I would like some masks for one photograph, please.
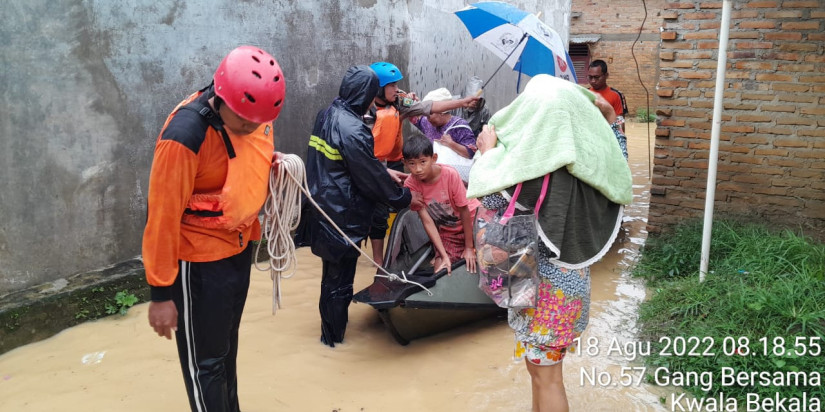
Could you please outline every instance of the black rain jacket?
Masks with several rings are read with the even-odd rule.
[[[342,230],[357,244],[367,237],[374,208],[377,203],[384,203],[399,210],[408,206],[411,200],[409,189],[400,187],[392,180],[385,167],[374,155],[374,141],[370,130],[361,118],[367,111],[379,89],[379,79],[368,66],[352,66],[346,73],[339,89],[339,95],[330,106],[318,113],[308,147],[306,165],[307,179],[311,196]],[[310,203],[305,201],[301,222],[296,233],[296,246],[311,246],[312,253],[325,260],[337,262],[343,257],[358,253]]]

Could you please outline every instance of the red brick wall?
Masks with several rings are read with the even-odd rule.
[[[771,0],[734,1],[728,42],[726,84],[718,166],[718,180],[714,209],[719,212],[746,213],[776,223],[799,227],[821,239],[825,233],[825,77],[825,2],[816,0],[791,1]],[[682,2],[666,4],[663,13],[664,27],[659,58],[658,109],[660,120],[657,129],[649,229],[657,231],[686,217],[702,216],[704,206],[721,11],[721,2]]]
[[[591,60],[601,59],[607,62],[610,75],[608,85],[621,91],[626,97],[630,118],[635,117],[638,108],[647,108],[649,103],[651,112],[655,110],[657,97],[655,91],[657,77],[659,40],[659,29],[663,23],[660,14],[666,4],[665,0],[648,0],[643,3],[641,0],[617,0],[613,1],[573,0],[572,9],[575,17],[571,19],[571,36],[582,35],[601,37],[598,42],[590,44]],[[633,45],[641,27],[641,38]],[[647,17],[642,28],[646,4],[647,10]],[[586,73],[577,73],[578,76],[586,76]],[[647,95],[642,84],[648,89]],[[636,61],[632,58],[635,53]]]

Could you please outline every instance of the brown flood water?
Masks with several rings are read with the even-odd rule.
[[[512,361],[513,334],[504,320],[483,321],[401,346],[395,342],[372,308],[363,304],[352,304],[346,342],[331,349],[319,343],[320,323],[317,306],[320,280],[320,261],[305,248],[299,251],[299,269],[293,278],[283,281],[283,306],[274,317],[271,313],[271,283],[268,274],[253,269],[253,278],[241,328],[239,362],[239,392],[243,411],[530,411],[530,379],[522,362]],[[0,356],[0,411],[182,411],[188,408],[174,342],[157,337],[147,324],[147,303],[132,308],[128,314],[90,322],[66,330],[51,339],[25,346]],[[666,410],[658,401],[664,390],[639,382],[641,373],[636,369],[625,369],[629,376],[622,380],[621,367],[638,367],[627,353],[608,353],[611,341],[634,343],[637,307],[646,294],[643,286],[623,273],[635,260],[646,237],[645,225],[649,198],[647,133],[643,124],[628,124],[630,160],[634,178],[634,204],[627,208],[623,230],[608,257],[592,267],[592,304],[590,322],[581,342],[597,342],[598,352],[581,350],[565,359],[565,382],[572,411],[649,411]],[[374,272],[362,258],[355,283],[356,292],[370,283]],[[613,380],[605,385],[587,380],[587,375],[609,377]]]

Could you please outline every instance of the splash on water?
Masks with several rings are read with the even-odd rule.
[[[105,355],[105,351],[100,351],[96,352],[88,353],[81,358],[81,363],[84,365],[90,365],[97,364],[101,363]]]

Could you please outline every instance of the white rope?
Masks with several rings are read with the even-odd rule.
[[[297,267],[294,242],[291,235],[297,227],[301,217],[301,205],[300,192],[302,192],[312,204],[350,245],[360,252],[370,263],[384,273],[375,276],[417,285],[432,296],[432,292],[422,284],[408,279],[403,270],[400,276],[389,272],[379,265],[346,235],[312,198],[309,192],[303,162],[299,156],[292,154],[283,154],[280,162],[270,171],[269,192],[264,207],[263,237],[267,240],[267,250],[269,257],[269,268],[260,268],[255,258],[255,267],[259,270],[269,270],[273,285],[273,315],[281,306],[281,293],[280,280],[292,277]],[[260,248],[259,242],[255,255],[257,256]],[[289,274],[283,274],[288,270]]]
[[[297,227],[300,217],[301,209],[300,186],[292,183],[286,176],[296,176],[305,181],[303,161],[296,155],[283,155],[280,163],[271,169],[269,181],[269,192],[263,208],[264,212],[263,237],[267,240],[267,250],[269,258],[269,268],[260,268],[255,258],[255,267],[259,270],[269,270],[273,285],[273,315],[281,306],[281,290],[280,283],[282,278],[286,279],[291,278],[297,268],[297,261],[295,255],[295,247],[291,234]],[[258,256],[261,242],[259,243],[255,255]]]

